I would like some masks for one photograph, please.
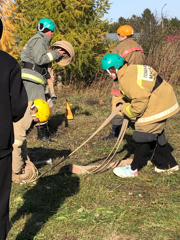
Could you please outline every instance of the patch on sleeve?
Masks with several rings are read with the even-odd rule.
[[[138,65],[138,79],[139,77],[139,73],[141,76],[142,80],[148,81],[152,81],[153,83],[153,71],[151,67],[146,65]],[[141,68],[140,72],[139,69],[139,68]]]

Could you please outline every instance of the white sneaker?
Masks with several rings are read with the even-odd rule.
[[[129,165],[128,165],[124,167],[117,167],[113,169],[113,173],[119,177],[124,178],[129,177],[133,177],[138,176],[138,170],[131,170],[131,166]]]
[[[168,169],[160,169],[156,167],[155,168],[155,172],[160,173],[165,172],[169,173],[174,172],[179,170],[179,165],[177,165],[173,167]]]

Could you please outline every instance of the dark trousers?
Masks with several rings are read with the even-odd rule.
[[[145,143],[139,143],[135,142],[135,151],[133,161],[131,165],[131,169],[133,170],[138,169],[143,165],[143,160],[144,156],[148,154],[151,151],[153,151],[151,162],[160,169],[168,169],[169,167],[171,168],[177,165],[177,163],[171,153],[171,149],[168,143],[162,146],[157,142]]]
[[[10,228],[9,219],[9,201],[11,188],[12,176],[12,154],[9,155],[3,158],[0,158],[0,240],[5,240],[7,236],[8,232]]]

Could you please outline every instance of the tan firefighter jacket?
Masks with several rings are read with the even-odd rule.
[[[113,49],[112,53],[116,53],[122,56],[124,60],[128,65],[133,64],[144,64],[145,62],[145,56],[142,47],[132,38],[134,37],[129,37],[122,41]]]
[[[121,109],[122,113],[126,115],[130,118],[136,118],[136,125],[144,125],[161,121],[168,118],[178,112],[180,108],[179,107],[175,94],[171,85],[161,78],[158,74],[152,67],[145,65],[129,65],[125,64],[118,72],[119,89],[128,100],[123,104]]]
[[[119,43],[113,50],[112,52],[121,55],[126,63],[129,65],[134,64],[145,64],[145,56],[142,47],[135,41],[133,37],[129,37]],[[118,86],[118,81],[114,81],[112,87],[111,91],[112,99],[112,112],[115,108],[118,101],[119,102],[122,97],[122,96],[119,91]]]

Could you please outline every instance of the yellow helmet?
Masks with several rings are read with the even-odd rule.
[[[130,36],[134,34],[134,29],[129,25],[124,25],[120,26],[117,30],[117,34],[121,36],[122,37],[126,36]]]
[[[50,115],[50,110],[49,106],[47,102],[41,99],[35,99],[34,101],[34,105],[38,110],[36,114],[35,114],[37,118],[38,118],[40,122],[44,122],[48,120]]]

